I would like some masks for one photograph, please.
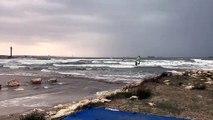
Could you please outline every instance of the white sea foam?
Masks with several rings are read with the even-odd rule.
[[[57,73],[65,75],[69,75],[78,76],[84,76],[86,75],[82,73],[72,72],[55,72]]]
[[[13,69],[26,68],[26,66],[22,66],[12,65],[3,65],[3,67]]]
[[[97,60],[93,60],[92,63],[96,64],[100,64],[104,61]]]
[[[48,73],[53,72],[51,70],[45,69],[40,70],[43,72],[47,72]]]
[[[0,102],[0,106],[3,107],[11,107],[18,106],[33,107],[46,107],[50,105],[46,102],[39,102],[38,104],[38,101],[42,101],[43,100],[47,97],[48,97],[48,94],[42,94],[40,95],[30,96],[17,98],[9,99],[1,101]]]
[[[95,67],[102,67],[117,68],[132,68],[136,67],[132,65],[122,65],[118,64],[114,65],[115,64],[108,64],[110,65],[106,64],[79,64],[81,65],[77,64],[53,64],[53,66],[60,67],[90,67],[94,68]]]
[[[0,75],[22,75],[26,76],[43,75],[57,74],[58,75],[62,74],[63,75],[69,75],[79,77],[85,77],[90,78],[107,80],[116,81],[135,81],[140,80],[148,76],[143,72],[147,70],[142,68],[147,67],[156,67],[160,67],[168,69],[194,69],[209,70],[213,70],[213,60],[194,59],[188,60],[181,59],[171,60],[142,60],[140,65],[135,66],[135,59],[124,59],[126,60],[118,59],[59,59],[55,58],[55,59],[46,60],[26,59],[0,59],[0,65],[4,66],[0,68]],[[152,68],[149,73],[153,73]],[[28,70],[32,67],[33,69]]]
[[[13,90],[18,91],[23,91],[24,89],[25,88],[20,87]]]

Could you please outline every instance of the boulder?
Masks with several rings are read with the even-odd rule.
[[[31,83],[34,84],[41,84],[42,80],[41,78],[33,78],[32,80],[31,78]]]
[[[7,85],[9,87],[16,87],[20,86],[20,82],[17,80],[10,80]]]
[[[47,81],[50,83],[56,83],[57,82],[57,78],[51,78]]]

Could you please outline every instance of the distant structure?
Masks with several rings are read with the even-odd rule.
[[[12,45],[10,48],[10,57],[12,57]]]

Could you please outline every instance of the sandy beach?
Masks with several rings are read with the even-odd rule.
[[[96,93],[97,92],[116,89],[124,85],[125,84],[120,83],[112,84],[108,82],[103,82],[95,80],[89,79],[81,78],[57,77],[58,82],[54,84],[50,84],[46,81],[52,77],[41,77],[42,79],[42,84],[40,85],[31,85],[30,80],[36,76],[23,76],[5,75],[1,75],[0,78],[0,83],[2,86],[2,90],[0,90],[0,115],[2,118],[11,114],[19,113],[36,108],[49,108],[61,103],[71,103],[75,101],[78,101],[84,98],[89,98],[93,97]],[[21,85],[18,87],[7,87],[7,82],[12,79],[15,79],[20,81]]]

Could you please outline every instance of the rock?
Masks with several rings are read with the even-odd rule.
[[[164,80],[163,82],[165,83],[163,84],[170,85],[170,80]]]
[[[170,83],[168,82],[165,83],[166,85],[170,85]]]
[[[41,84],[42,80],[41,78],[33,78],[31,81],[32,84]]]
[[[190,90],[194,89],[194,86],[193,85],[189,85],[185,87],[185,89]]]
[[[39,89],[39,87],[33,87],[33,89]]]
[[[2,85],[0,83],[0,91],[2,89]]]
[[[156,105],[155,104],[151,102],[149,102],[148,105],[152,107]]]
[[[30,117],[33,113],[33,115],[42,119],[43,118],[45,118],[45,111],[41,109],[36,109],[38,108],[35,109],[28,112],[26,112],[20,115],[20,119],[23,120],[32,118]]]
[[[198,70],[200,71],[197,71],[197,74],[202,74],[202,71]]]
[[[95,104],[100,103],[105,103],[110,102],[112,101],[104,98],[98,98],[96,99],[91,100],[91,103]]]
[[[170,82],[170,80],[164,80],[164,82]]]
[[[191,77],[196,78],[198,78],[198,75],[196,74],[191,74]]]
[[[168,76],[182,76],[186,73],[182,72],[176,71],[166,71],[168,72],[164,72],[160,75],[163,77]]]
[[[42,109],[35,108],[34,110],[33,108],[33,112],[45,113],[44,112],[46,111]]]
[[[91,105],[91,104],[102,103],[108,102],[112,101],[104,98],[97,98],[92,100],[86,99],[82,100],[77,103],[73,104],[70,105],[65,107],[65,108],[60,109],[57,113],[50,117],[53,119],[68,115],[76,112],[79,110],[84,109],[82,108],[87,107]],[[62,105],[58,105],[57,107],[54,108],[61,107],[62,107]]]
[[[200,95],[196,96],[199,98],[203,98],[204,97]]]
[[[201,72],[204,74],[208,74],[208,72],[209,71],[205,70]]]
[[[54,106],[54,109],[63,109],[67,106],[60,104],[56,105],[58,106]]]
[[[56,83],[57,82],[57,78],[51,78],[47,81],[50,83]]]
[[[9,81],[7,86],[10,87],[16,87],[20,86],[20,82],[17,80],[11,80]]]
[[[191,74],[197,74],[197,71],[196,70],[192,70],[191,72],[190,70]]]
[[[132,96],[128,99],[131,100],[137,100],[138,98],[138,96]]]
[[[206,78],[207,81],[212,81],[212,79],[210,78]]]
[[[52,116],[56,114],[58,112],[56,111],[49,111],[48,110],[47,115]]]
[[[172,76],[172,73],[170,72],[164,72],[160,75],[163,77]]]
[[[213,85],[213,81],[208,81],[206,82],[204,83],[206,84]]]

